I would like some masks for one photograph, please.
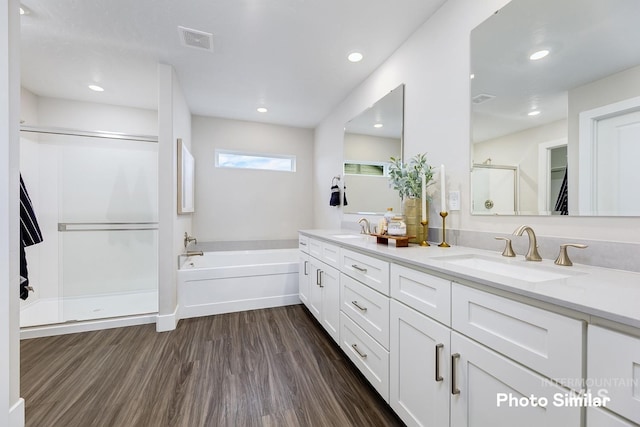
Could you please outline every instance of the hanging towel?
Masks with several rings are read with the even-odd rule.
[[[565,172],[561,186],[555,206],[555,211],[562,215],[568,215],[568,192],[567,173],[567,169],[565,169]]]
[[[339,206],[340,204],[340,190],[339,186],[335,185],[334,185],[332,186],[331,187],[331,191],[330,206]]]
[[[24,300],[28,298],[28,292],[33,289],[29,285],[25,247],[34,245],[43,241],[43,237],[34,212],[32,204],[21,175],[20,176],[20,277],[20,298]]]
[[[346,196],[346,186],[344,186],[343,189],[343,206],[347,206],[348,204]]]

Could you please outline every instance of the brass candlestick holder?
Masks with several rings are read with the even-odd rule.
[[[424,220],[420,222],[422,226],[422,234],[423,238],[421,242],[420,241],[420,246],[425,246],[423,247],[430,246],[430,245],[427,241],[428,227],[427,229],[428,224],[428,220]]]
[[[446,241],[446,218],[448,214],[448,212],[440,212],[440,216],[442,217],[442,242],[437,246],[442,247],[450,247],[450,246]]]

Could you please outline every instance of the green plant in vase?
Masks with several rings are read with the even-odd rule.
[[[394,189],[398,191],[400,197],[403,203],[403,207],[407,222],[407,234],[410,236],[420,236],[422,229],[420,223],[422,216],[422,207],[421,198],[423,193],[422,188],[423,174],[426,187],[433,183],[433,167],[427,163],[426,153],[418,154],[411,158],[408,163],[403,163],[402,160],[391,157],[389,167],[389,180]],[[421,241],[422,237],[417,239],[411,239],[410,242]],[[429,200],[428,195],[425,203]]]

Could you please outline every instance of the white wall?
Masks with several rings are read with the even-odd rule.
[[[442,163],[447,166],[447,190],[461,190],[461,212],[451,212],[447,220],[447,227],[507,234],[523,223],[533,226],[539,235],[632,242],[640,241],[640,228],[636,227],[637,218],[551,217],[486,217],[470,215],[469,185],[470,181],[469,132],[470,114],[469,85],[470,31],[508,2],[500,0],[471,1],[467,0],[450,0],[412,36],[381,66],[328,115],[315,130],[314,202],[316,227],[333,228],[341,226],[342,213],[328,207],[329,191],[326,183],[340,171],[342,148],[342,130],[346,122],[401,83],[406,83],[405,110],[405,156],[427,151],[430,162],[436,166]],[[435,210],[440,204],[434,202],[430,218],[437,218]],[[438,185],[430,188],[438,200]]]
[[[191,134],[191,115],[175,71],[172,66],[165,64],[158,64],[159,88],[158,130],[159,148],[158,156],[159,174],[158,184],[159,192],[159,311],[156,329],[160,332],[174,329],[177,323],[177,257],[183,250],[183,235],[185,231],[191,234],[192,228],[191,214],[177,215],[177,139],[181,138],[190,148]],[[196,160],[196,169],[199,161]]]
[[[19,108],[20,104],[19,81],[19,42],[19,23],[18,0],[0,0],[0,93],[4,95],[0,96],[0,425],[14,427],[24,425],[24,402],[20,397],[19,301],[19,221],[18,217],[19,207]]]
[[[313,218],[311,187],[313,132],[309,129],[199,116],[194,116],[192,120],[193,131],[192,152],[196,160],[196,190],[193,232],[199,241],[234,241],[296,239],[298,229],[310,228]],[[215,149],[236,150],[253,153],[296,155],[296,172],[219,168],[215,167]],[[324,183],[328,187],[330,183],[329,179]]]

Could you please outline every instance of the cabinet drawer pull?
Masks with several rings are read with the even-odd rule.
[[[456,395],[460,394],[460,390],[457,386],[457,376],[456,378],[457,362],[460,357],[460,353],[456,353],[451,355],[451,393],[452,395]]]
[[[322,288],[325,286],[321,283],[323,282],[322,277],[323,279],[323,270],[318,270],[318,276],[319,278],[318,285]]]
[[[306,277],[309,273],[308,272],[308,268],[307,270],[308,264],[309,262],[305,260],[304,263],[304,274]]]
[[[353,268],[363,273],[366,273],[367,271],[367,269],[361,267],[356,264],[352,264],[352,268]]]
[[[317,286],[321,286],[321,272],[323,272],[319,269],[317,270],[316,271],[316,284]]]
[[[359,356],[363,359],[364,359],[368,356],[367,355],[366,353],[362,353],[358,348],[356,344],[352,344],[352,347]]]
[[[307,246],[307,243],[306,243],[302,241],[301,242],[300,240],[299,245],[303,246]]]
[[[368,308],[360,306],[357,301],[352,301],[352,304],[356,307],[363,312],[366,312]]]
[[[444,344],[440,343],[435,346],[435,381],[438,382],[443,381],[443,377],[440,374],[440,351],[444,346]]]

